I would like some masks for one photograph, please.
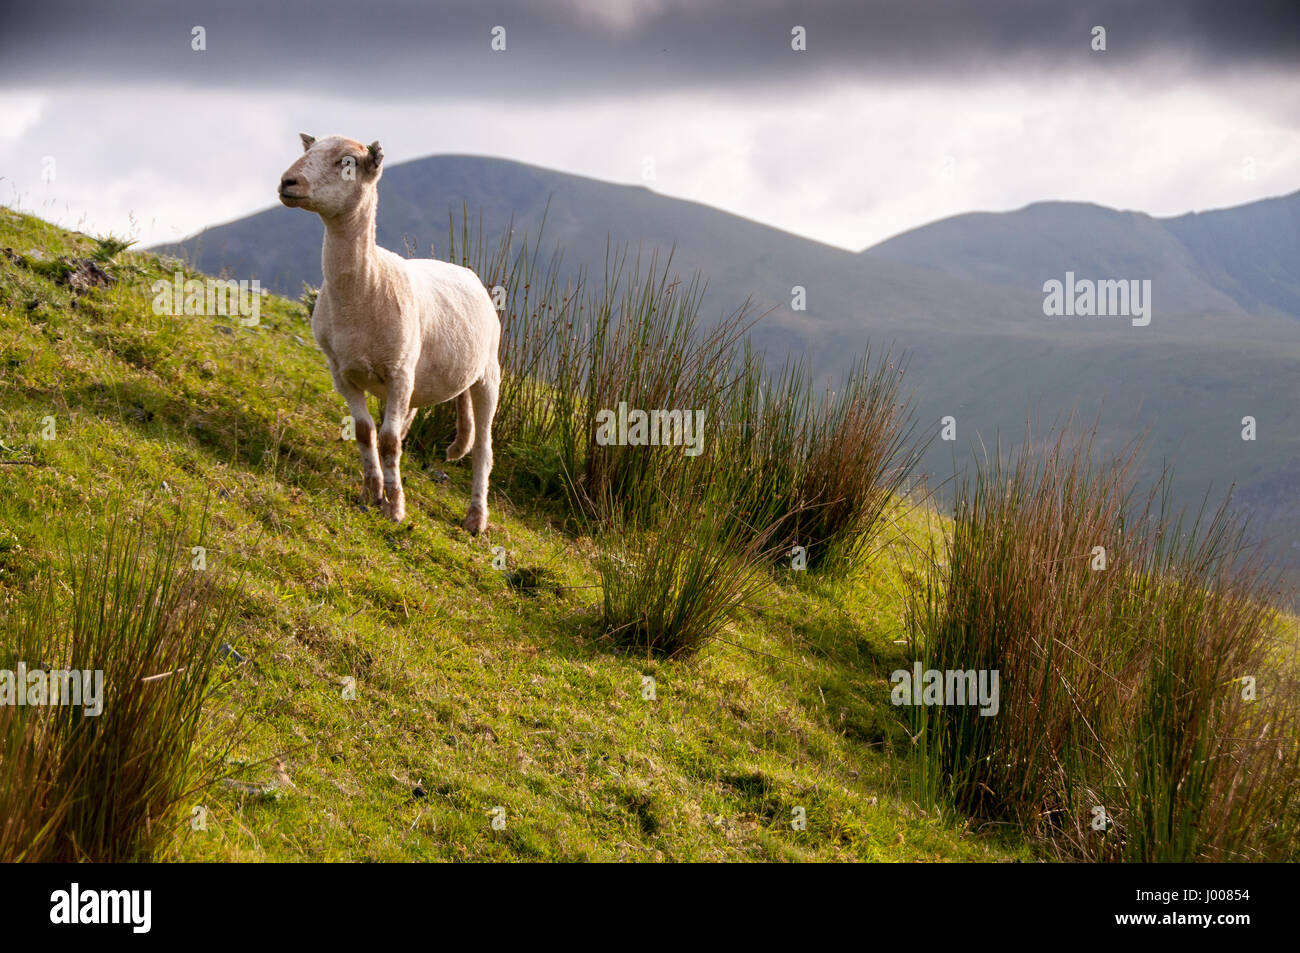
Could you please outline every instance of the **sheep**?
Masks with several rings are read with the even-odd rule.
[[[365,502],[379,504],[382,513],[396,522],[405,518],[405,502],[399,467],[402,444],[419,407],[456,399],[457,433],[446,459],[458,460],[472,447],[472,494],[463,526],[474,536],[486,529],[488,480],[492,465],[491,429],[500,387],[499,347],[501,324],[489,293],[471,269],[432,259],[407,260],[375,244],[377,186],[382,173],[383,153],[378,140],[369,146],[337,135],[319,139],[300,133],[304,152],[281,177],[278,194],[284,206],[316,212],[325,224],[322,258],[323,283],[312,313],[313,336],[327,358],[334,386],[348,404],[361,456]],[[367,391],[383,400],[383,420],[377,440],[366,397]]]

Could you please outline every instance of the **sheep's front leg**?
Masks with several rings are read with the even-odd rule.
[[[384,492],[379,457],[376,446],[376,436],[374,422],[369,410],[365,392],[349,383],[338,374],[334,378],[336,389],[346,400],[353,422],[356,440],[360,452],[363,469],[363,499],[367,504],[384,502]]]
[[[385,498],[382,507],[382,512],[395,521],[401,521],[405,516],[404,492],[400,475],[401,444],[406,432],[414,381],[408,378],[395,378],[388,383],[383,422],[378,437],[378,453],[383,472]]]

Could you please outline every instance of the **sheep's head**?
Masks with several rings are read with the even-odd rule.
[[[354,140],[339,136],[332,136],[318,140],[306,134],[300,134],[305,153],[281,176],[278,195],[282,203],[288,207],[303,208],[327,217],[346,214],[357,206],[364,194],[373,191],[382,173],[383,153],[378,140],[367,147]]]

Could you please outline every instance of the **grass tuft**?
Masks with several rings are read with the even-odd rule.
[[[924,669],[999,672],[1000,702],[996,715],[981,715],[975,705],[912,706],[910,730],[918,749],[917,789],[985,820],[1013,822],[1063,856],[1100,860],[1157,861],[1276,859],[1294,854],[1300,774],[1300,707],[1295,690],[1294,645],[1284,650],[1278,613],[1270,607],[1271,581],[1248,556],[1241,529],[1228,520],[1225,507],[1189,522],[1169,514],[1164,493],[1136,499],[1131,476],[1137,449],[1095,467],[1091,443],[1064,428],[1047,444],[1027,443],[1008,463],[999,455],[958,488],[953,531],[930,579],[915,593],[909,614],[912,651]],[[1253,699],[1242,688],[1249,677],[1260,687]]]
[[[48,566],[31,593],[0,625],[13,638],[5,668],[14,671],[20,661],[29,669],[101,672],[102,690],[96,715],[86,706],[55,705],[52,674],[47,705],[0,708],[0,860],[113,862],[151,860],[175,835],[185,797],[217,775],[215,765],[199,753],[216,743],[205,732],[204,710],[221,682],[218,649],[231,616],[232,594],[216,574],[192,570],[186,522],[177,519],[161,534],[149,531],[144,517],[113,509],[96,546],[65,529],[65,561],[62,574]]]

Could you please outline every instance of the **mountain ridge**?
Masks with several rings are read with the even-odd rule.
[[[919,226],[863,250],[860,255],[909,264],[924,264],[947,273],[1032,291],[1053,274],[1045,261],[1076,263],[1075,271],[1108,278],[1131,277],[1121,269],[1134,268],[1163,289],[1161,297],[1174,312],[1241,310],[1253,314],[1281,313],[1300,318],[1300,286],[1286,264],[1300,247],[1300,191],[1237,206],[1159,217],[1135,210],[1119,210],[1092,203],[1041,200],[1011,212],[968,212]]]

